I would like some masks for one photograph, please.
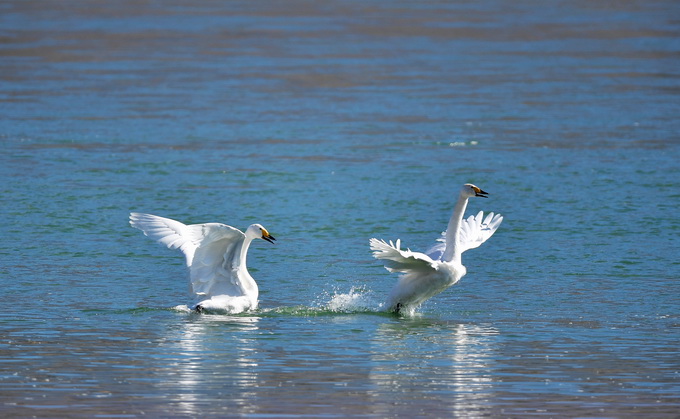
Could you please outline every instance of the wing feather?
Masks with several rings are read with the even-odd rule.
[[[475,216],[470,216],[462,221],[458,237],[461,248],[461,252],[478,247],[492,236],[498,228],[503,220],[502,216],[493,212],[489,212],[485,218],[482,210]],[[425,253],[434,260],[440,260],[444,253],[446,248],[446,231],[444,231],[439,238],[436,239],[436,243]]]
[[[391,272],[413,273],[417,272],[424,273],[432,272],[437,270],[435,263],[428,255],[418,252],[412,252],[410,249],[402,250],[400,240],[396,240],[396,244],[391,241],[388,243],[383,240],[372,238],[370,241],[370,246],[375,258],[383,260],[386,269]]]
[[[130,223],[132,227],[142,230],[145,235],[171,249],[178,249],[185,255],[187,266],[190,266],[196,249],[200,243],[201,238],[199,233],[195,226],[188,226],[178,221],[149,214],[137,213],[130,213]]]
[[[492,236],[498,228],[503,220],[503,218],[500,214],[488,213],[485,219],[483,211],[481,211],[475,216],[470,216],[464,220],[459,231],[458,238],[461,253],[467,250],[478,247]]]
[[[198,295],[205,296],[227,295],[234,296],[239,296],[245,293],[238,278],[238,272],[240,261],[240,253],[245,237],[241,232],[241,237],[237,235],[232,235],[214,241],[206,242],[197,249],[195,258],[190,268],[190,276],[193,292]]]
[[[446,231],[441,233],[440,237],[436,239],[436,242],[426,253],[431,259],[436,261],[441,259],[445,251],[446,247]]]

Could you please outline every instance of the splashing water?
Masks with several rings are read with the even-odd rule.
[[[326,292],[319,296],[316,303],[311,307],[297,306],[262,309],[255,310],[261,315],[281,314],[294,315],[317,315],[325,313],[346,313],[369,312],[381,312],[384,308],[384,304],[376,299],[373,291],[368,289],[364,286],[352,286],[348,292],[344,293],[337,290]],[[188,306],[183,304],[172,307],[172,310],[185,313],[191,313],[194,311]]]
[[[172,307],[172,310],[180,312],[189,313],[193,312],[192,311],[191,309],[188,305],[184,304],[180,304],[182,305],[179,305]]]
[[[382,308],[382,303],[377,302],[374,297],[373,292],[362,286],[358,287],[353,286],[348,293],[340,293],[336,291],[334,293],[331,297],[329,302],[325,304],[325,308],[334,312],[346,312],[369,311],[380,311]]]

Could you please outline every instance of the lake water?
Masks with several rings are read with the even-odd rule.
[[[468,2],[275,2],[66,2],[9,0],[0,4],[0,154],[1,228],[0,411],[6,417],[201,417],[527,417],[677,417],[680,404],[680,8],[678,1]],[[259,310],[235,316],[189,314],[171,308],[191,302],[181,256],[152,242],[127,224],[130,211],[148,212],[190,223],[221,222],[243,229],[259,221],[278,239],[276,247],[258,240],[250,249],[248,264],[261,289]],[[398,239],[413,250],[425,250],[445,227],[461,184],[471,181],[490,193],[489,200],[472,199],[467,212],[496,211],[506,218],[491,240],[462,256],[469,273],[455,286],[430,300],[412,317],[391,316],[378,310],[396,278],[369,254],[368,238]]]

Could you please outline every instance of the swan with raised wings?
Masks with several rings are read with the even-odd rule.
[[[212,223],[186,225],[178,221],[149,214],[130,213],[130,223],[132,227],[142,230],[144,234],[171,249],[178,249],[184,254],[189,272],[191,291],[199,301],[193,308],[199,312],[210,311],[237,313],[257,308],[259,291],[257,284],[248,271],[246,265],[246,257],[251,242],[255,239],[261,239],[274,243],[275,238],[260,224],[250,225],[245,232],[224,224]]]
[[[388,311],[412,314],[423,302],[458,282],[467,272],[461,261],[461,254],[467,250],[478,247],[492,236],[504,218],[499,214],[490,213],[485,217],[482,211],[463,220],[463,216],[470,197],[487,197],[488,193],[471,184],[465,184],[461,189],[446,231],[438,241],[427,253],[413,252],[409,249],[401,249],[401,240],[387,242],[375,238],[369,239],[374,258],[383,260],[387,271],[401,273],[398,282],[392,290],[385,305]]]

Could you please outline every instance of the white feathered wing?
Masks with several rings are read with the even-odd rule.
[[[490,211],[484,218],[484,211],[479,211],[476,216],[471,215],[462,221],[458,234],[458,244],[461,254],[466,251],[478,247],[492,236],[498,228],[503,220],[503,216]],[[436,244],[429,249],[426,253],[432,260],[441,260],[446,247],[446,231],[444,231],[438,239]]]
[[[130,214],[130,225],[143,231],[145,235],[172,249],[178,249],[184,254],[190,274],[191,288],[192,293],[201,298],[209,298],[222,295],[234,297],[240,297],[249,292],[240,277],[241,251],[245,238],[245,234],[239,230],[225,224],[213,223],[186,225],[178,221],[149,214],[134,213]]]

